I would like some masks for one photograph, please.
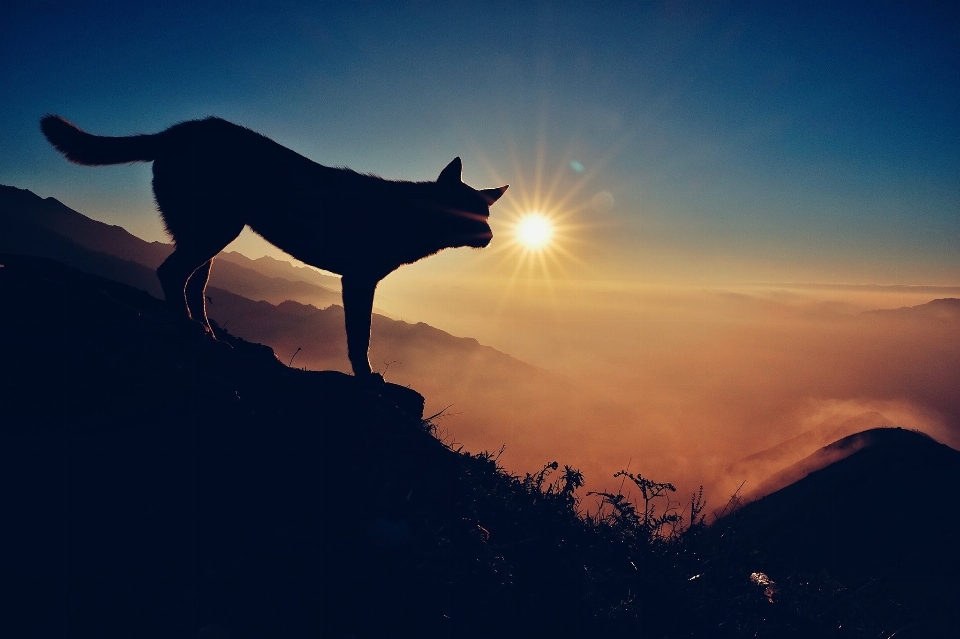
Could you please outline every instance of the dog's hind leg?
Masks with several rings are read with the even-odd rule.
[[[243,227],[242,224],[228,231],[221,231],[215,236],[207,236],[203,242],[178,242],[175,250],[160,266],[157,271],[166,300],[176,314],[187,319],[192,319],[202,324],[207,331],[211,331],[205,312],[204,293],[213,257],[217,254],[239,235]]]
[[[209,322],[206,310],[206,300],[205,291],[208,281],[210,271],[213,259],[207,261],[194,271],[187,281],[185,288],[185,294],[186,304],[191,317],[195,320],[200,321],[205,325],[209,327]]]
[[[186,284],[196,270],[210,259],[205,252],[199,252],[195,250],[185,250],[182,246],[177,246],[173,253],[158,267],[157,272],[167,302],[170,306],[174,313],[188,319],[193,319],[186,297]]]

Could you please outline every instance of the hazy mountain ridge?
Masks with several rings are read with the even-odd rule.
[[[765,479],[753,493],[759,497],[768,495],[798,482],[813,473],[844,459],[869,446],[883,445],[887,438],[900,436],[886,432],[890,430],[903,430],[894,426],[883,426],[863,431],[859,431],[841,438],[821,448],[812,454]],[[934,442],[930,436],[918,431],[907,431]]]
[[[960,299],[952,298],[940,298],[918,306],[896,308],[898,309],[879,309],[866,312],[872,315],[883,318],[910,320],[918,319],[948,322],[955,322],[960,321]]]
[[[154,269],[147,267],[140,263],[88,248],[59,233],[14,215],[10,215],[5,207],[0,207],[0,251],[18,255],[37,256],[56,260],[75,268],[133,286],[147,292],[156,297],[162,297],[162,291]],[[4,193],[0,189],[0,197]]]
[[[240,253],[232,251],[226,251],[219,256],[239,266],[256,271],[268,277],[285,279],[292,281],[299,281],[321,287],[333,291],[340,292],[340,278],[330,275],[325,275],[307,266],[298,266],[286,261],[267,256],[251,259]]]
[[[6,224],[16,219],[26,224],[33,224],[60,235],[90,250],[100,252],[155,269],[174,250],[171,245],[158,242],[147,242],[131,234],[120,226],[106,224],[92,219],[72,209],[53,197],[42,198],[28,190],[0,184],[0,223]]]
[[[431,414],[447,409],[446,414],[454,416],[455,438],[468,438],[479,448],[499,449],[504,441],[494,438],[490,428],[494,419],[512,426],[514,442],[544,447],[540,440],[544,427],[575,437],[583,425],[595,419],[630,420],[629,408],[615,403],[603,403],[582,391],[574,382],[516,359],[470,338],[457,337],[423,323],[414,324],[373,315],[370,358],[374,369],[383,372],[388,381],[416,388],[427,398],[427,412]],[[209,314],[223,327],[248,339],[269,344],[284,363],[315,370],[334,370],[349,372],[342,306],[334,305],[322,310],[290,300],[275,306],[264,302],[252,303],[244,298],[225,291],[210,290]]]
[[[878,412],[871,411],[852,417],[834,416],[825,420],[813,428],[771,447],[748,456],[727,468],[725,473],[736,482],[745,482],[741,495],[751,500],[761,497],[801,478],[806,474],[796,477],[785,483],[779,484],[772,479],[778,473],[797,464],[815,454],[819,450],[855,433],[878,428],[890,428],[896,424]]]
[[[44,199],[28,190],[0,185],[0,228],[3,232],[3,250],[16,253],[27,250],[20,234],[32,227],[38,227],[87,249],[139,264],[154,271],[173,250],[172,244],[145,241],[129,233],[121,227],[108,225],[89,218],[51,197]],[[253,299],[263,299],[276,303],[293,298],[322,307],[340,301],[339,281],[335,278],[266,257],[254,261],[233,251],[220,254],[211,275],[211,284]],[[60,255],[43,252],[44,246],[35,243],[31,253],[61,259]],[[144,289],[162,297],[159,283]]]

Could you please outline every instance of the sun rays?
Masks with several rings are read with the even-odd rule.
[[[497,169],[478,152],[490,174],[501,183],[511,183],[510,189],[491,209],[490,224],[495,235],[491,245],[482,252],[481,261],[484,265],[487,282],[498,289],[496,317],[517,305],[546,303],[560,311],[555,289],[564,282],[582,277],[590,268],[584,257],[591,245],[591,192],[587,187],[592,177],[587,171],[578,171],[571,166],[571,158],[564,153],[548,162],[544,144],[539,144],[534,158],[521,159],[513,148],[508,169],[499,161]],[[510,174],[500,175],[506,169]]]
[[[548,143],[544,124],[536,142],[524,143],[508,138],[504,154],[494,158],[487,155],[490,141],[471,140],[472,154],[486,169],[483,183],[510,184],[509,191],[492,207],[489,221],[494,235],[492,243],[471,260],[485,286],[496,288],[498,301],[493,315],[495,320],[503,315],[546,304],[556,310],[555,321],[563,321],[558,291],[606,276],[607,263],[595,259],[604,255],[599,246],[609,237],[619,218],[617,197],[623,182],[605,169],[637,135],[635,129],[626,131],[604,149],[586,142],[580,134],[572,131],[566,145],[553,150]]]
[[[546,130],[539,131],[539,141],[529,146],[520,146],[513,140],[508,141],[509,155],[492,162],[481,149],[481,145],[474,140],[476,154],[496,183],[508,183],[512,186],[491,211],[490,223],[494,233],[493,243],[484,251],[483,263],[495,262],[492,276],[506,279],[505,294],[519,282],[538,282],[549,288],[559,280],[591,279],[597,268],[586,259],[587,255],[597,253],[595,244],[610,233],[610,226],[617,219],[616,184],[612,184],[605,169],[636,136],[638,131],[631,129],[623,132],[607,149],[590,148],[575,132],[564,148],[556,152],[548,150]]]
[[[558,204],[564,198],[549,198],[538,187],[529,191],[520,184],[522,177],[518,182],[517,196],[500,213],[499,219],[493,219],[495,243],[489,258],[496,259],[500,270],[510,272],[503,288],[504,301],[519,283],[523,283],[527,290],[544,288],[546,293],[552,297],[555,281],[569,277],[586,264],[578,255],[578,249],[588,242],[585,223],[579,220],[583,212],[580,207]]]
[[[509,176],[496,175],[496,179],[512,183],[511,189],[492,211],[490,221],[495,237],[484,259],[496,262],[496,270],[507,279],[504,289],[505,296],[520,282],[545,286],[550,291],[557,280],[580,276],[588,265],[581,255],[591,242],[591,199],[583,194],[593,176],[565,153],[555,159],[552,169],[547,169],[547,155],[543,144],[539,144],[534,162],[522,162],[514,148],[511,154],[511,172]],[[488,163],[491,173],[497,174]]]

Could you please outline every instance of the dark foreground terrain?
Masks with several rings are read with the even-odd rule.
[[[616,495],[588,496],[593,516],[581,515],[579,472],[553,463],[520,479],[500,470],[493,455],[451,450],[435,437],[417,392],[397,386],[363,387],[346,374],[289,369],[267,348],[228,336],[217,343],[172,320],[161,302],[139,290],[37,258],[1,255],[0,277],[0,352],[4,374],[0,402],[0,637],[394,637],[581,636],[594,637],[833,637],[945,636],[953,620],[941,608],[905,603],[893,577],[844,583],[808,547],[790,563],[773,554],[762,533],[784,519],[730,516],[708,528],[701,523],[703,504],[638,475],[623,478],[638,502]],[[812,523],[844,533],[843,512],[832,509]],[[892,504],[888,525],[904,526],[903,510]],[[904,529],[922,534],[926,519],[912,518]],[[940,522],[956,508],[947,502]]]

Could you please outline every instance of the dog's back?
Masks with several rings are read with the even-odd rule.
[[[153,191],[164,223],[177,247],[157,271],[167,299],[183,316],[198,320],[210,331],[206,316],[204,291],[213,258],[248,226],[281,249],[304,262],[342,275],[350,359],[358,376],[371,373],[366,357],[374,289],[378,281],[404,263],[411,263],[443,249],[458,246],[484,247],[493,236],[488,224],[489,208],[508,187],[477,190],[462,183],[459,157],[442,171],[436,182],[396,182],[339,168],[325,167],[253,131],[218,118],[183,122],[154,135],[110,137],[91,135],[59,117],[50,114],[41,120],[41,129],[50,142],[72,162],[94,166],[144,161],[153,163]]]

